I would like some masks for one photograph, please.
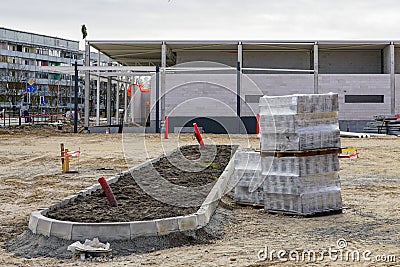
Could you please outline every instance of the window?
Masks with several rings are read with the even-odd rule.
[[[30,52],[29,48],[25,47],[24,50],[24,52],[29,53]]]
[[[384,95],[345,95],[345,103],[384,103]]]

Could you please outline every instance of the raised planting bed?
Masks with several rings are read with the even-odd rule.
[[[179,148],[170,154],[151,160],[108,180],[119,206],[110,206],[99,185],[95,185],[63,200],[46,209],[33,212],[30,219],[29,226],[33,233],[59,237],[70,240],[83,240],[87,238],[99,237],[103,240],[130,239],[140,236],[164,235],[173,232],[198,229],[206,225],[215,210],[219,199],[223,194],[227,185],[232,182],[233,164],[232,157],[237,147],[227,145],[219,145],[202,148],[195,146],[187,146]]]

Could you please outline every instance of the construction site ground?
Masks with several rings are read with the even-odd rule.
[[[364,139],[342,138],[342,147],[351,146],[359,148],[359,158],[341,159],[341,172],[343,213],[327,216],[307,218],[267,213],[263,209],[236,205],[230,197],[225,197],[217,211],[217,216],[213,223],[219,225],[213,229],[219,233],[202,242],[176,242],[176,246],[165,248],[156,243],[153,250],[140,253],[128,253],[103,261],[81,261],[77,258],[57,257],[54,250],[37,258],[34,253],[19,253],[43,248],[43,242],[57,242],[52,239],[41,238],[31,242],[36,237],[26,232],[31,211],[46,207],[97,182],[100,176],[111,177],[150,158],[156,157],[179,146],[196,143],[191,134],[181,135],[172,134],[167,141],[155,134],[78,134],[64,133],[54,128],[49,127],[37,129],[0,130],[0,266],[227,266],[277,266],[303,265],[352,266],[400,266],[400,188],[399,177],[400,139],[392,136]],[[250,145],[254,148],[259,148],[259,140],[256,135],[218,135],[204,134],[206,143],[227,144],[231,142],[246,147]],[[79,173],[61,174],[60,143],[70,150],[81,150],[80,158],[71,158],[71,168]],[[315,262],[309,262],[306,255],[315,250],[317,256]],[[17,243],[24,244],[24,248],[18,248]],[[354,257],[359,252],[360,258]],[[66,244],[72,241],[62,241]]]

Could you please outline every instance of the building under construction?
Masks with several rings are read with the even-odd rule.
[[[207,132],[255,132],[255,116],[258,112],[259,97],[263,95],[283,95],[299,93],[339,93],[339,116],[341,130],[360,131],[375,114],[398,114],[400,82],[395,83],[400,77],[400,42],[394,41],[101,41],[88,41],[85,54],[94,49],[120,63],[121,67],[107,70],[103,69],[109,76],[130,77],[138,75],[151,77],[150,110],[150,129],[162,132],[164,116],[169,116],[169,132],[184,126],[190,126],[194,120],[199,121]],[[144,102],[134,101],[133,117],[141,117],[141,121],[145,120],[146,113],[140,113],[139,108]],[[126,106],[125,111],[129,114]]]

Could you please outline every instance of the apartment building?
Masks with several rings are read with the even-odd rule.
[[[69,108],[69,104],[74,96],[73,92],[74,80],[72,75],[49,72],[42,72],[38,70],[38,66],[71,66],[77,60],[82,64],[82,54],[79,50],[79,41],[69,40],[61,38],[4,28],[0,27],[0,108],[12,109],[17,112],[21,109],[31,109],[38,111],[45,109],[50,110],[59,109],[63,111]],[[82,89],[79,97],[83,96]]]

